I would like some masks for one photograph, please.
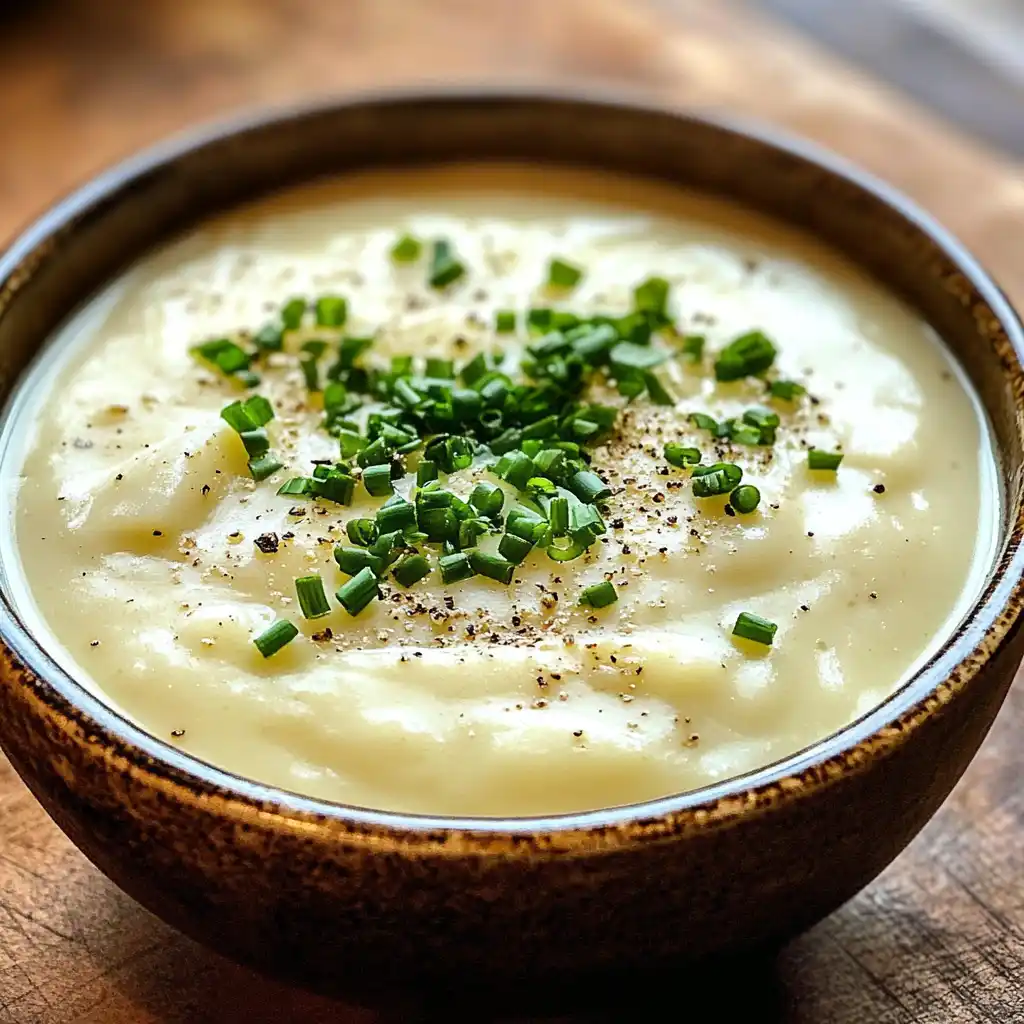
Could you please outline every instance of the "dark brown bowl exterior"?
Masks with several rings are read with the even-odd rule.
[[[54,209],[18,241],[0,264],[0,382],[5,396],[56,324],[102,283],[153,244],[223,207],[312,177],[373,166],[488,158],[572,163],[644,175],[724,194],[811,231],[851,256],[915,305],[945,337],[982,394],[1000,447],[1005,490],[1002,556],[977,607],[928,667],[882,707],[810,750],[738,781],[648,804],[547,820],[443,820],[343,808],[263,788],[191,759],[119,718],[66,677],[30,637],[7,601],[0,611],[0,742],[19,773],[63,830],[104,872],[153,912],[222,953],[321,990],[344,991],[373,982],[389,986],[558,980],[731,951],[787,936],[832,911],[884,868],[932,815],[961,775],[989,728],[1022,657],[1021,610],[1022,332],[1000,292],[953,240],[888,189],[796,144],[770,140],[762,130],[732,127],[641,105],[522,93],[373,97],[234,124],[158,150],[109,173]]]

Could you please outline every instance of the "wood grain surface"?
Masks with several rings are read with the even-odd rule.
[[[0,235],[8,235],[61,193],[105,164],[172,130],[228,110],[373,85],[444,80],[595,80],[623,84],[676,102],[771,118],[831,146],[896,183],[940,216],[976,250],[1017,300],[1024,305],[1024,176],[1012,165],[798,39],[741,9],[709,0],[439,0],[56,0],[22,4],[0,29]],[[1024,749],[1024,692],[1017,686],[975,764],[932,824],[873,886],[770,962],[745,963],[726,974],[666,979],[666,990],[681,1011],[713,1005],[753,1024],[1007,1024],[1024,1020]],[[0,1024],[225,1024],[229,1022],[378,1022],[378,1015],[284,989],[227,963],[172,932],[119,893],[69,845],[0,757]],[[624,993],[623,1004],[572,1020],[656,1020],[666,1016],[651,999],[661,993]],[[462,1013],[473,1019],[501,1019],[496,1007]],[[453,1017],[442,1007],[424,1009],[422,1016]]]

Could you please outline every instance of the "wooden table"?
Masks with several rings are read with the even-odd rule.
[[[761,115],[818,139],[892,180],[942,217],[973,246],[1017,300],[1024,304],[1024,178],[1017,168],[779,29],[727,5],[693,0],[367,0],[281,0],[257,4],[244,0],[67,0],[24,4],[33,9],[0,32],[0,124],[4,126],[0,167],[0,234],[9,234],[61,192],[108,162],[178,127],[238,106],[280,101],[372,84],[435,80],[600,78],[680,102]],[[743,976],[675,979],[668,983],[681,1008],[709,1002],[753,1022],[805,1024],[958,1024],[1024,1021],[1024,752],[1024,692],[1016,688],[974,766],[932,824],[876,884],[769,963],[743,965]],[[169,930],[114,889],[57,831],[0,757],[0,1024],[165,1024],[377,1021],[376,1015],[284,989],[227,963]],[[657,1010],[637,1005],[577,1019],[658,1019]]]

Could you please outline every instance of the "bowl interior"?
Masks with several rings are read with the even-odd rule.
[[[7,401],[20,376],[42,345],[72,310],[148,249],[217,211],[317,177],[376,167],[485,159],[564,163],[659,179],[731,198],[802,229],[844,253],[909,302],[932,324],[964,367],[986,407],[997,445],[1004,487],[1000,555],[981,597],[958,631],[922,670],[884,704],[834,735],[765,769],[703,789],[635,806],[540,819],[442,819],[347,808],[276,791],[204,764],[144,733],[88,695],[58,668],[28,635],[6,595],[0,614],[0,634],[67,714],[110,733],[111,742],[139,749],[165,770],[196,785],[301,811],[427,828],[563,829],[664,814],[775,780],[845,750],[905,712],[954,671],[981,642],[998,643],[1017,615],[1000,617],[1020,579],[1021,481],[1024,456],[1019,355],[1024,351],[1022,328],[999,291],[958,243],[894,191],[804,144],[780,140],[761,129],[715,122],[643,106],[573,97],[453,95],[372,98],[235,122],[161,146],[99,177],[44,216],[0,259],[0,399]]]

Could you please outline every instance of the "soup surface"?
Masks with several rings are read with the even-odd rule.
[[[994,545],[998,496],[989,436],[975,399],[927,325],[875,283],[816,243],[715,200],[612,177],[547,169],[472,166],[369,175],[305,188],[222,216],[145,259],[72,318],[24,387],[7,433],[6,498],[15,529],[5,563],[16,602],[70,672],[156,736],[242,776],[352,805],[435,814],[532,815],[624,804],[702,786],[773,762],[833,732],[879,703],[919,664],[977,593]],[[493,533],[468,538],[495,563],[503,516],[516,506],[554,524],[505,582],[483,575],[443,582],[438,542],[413,537],[432,572],[404,588],[378,560],[380,597],[351,615],[333,595],[356,570],[340,571],[334,548],[355,548],[347,523],[379,514],[390,474],[373,474],[376,497],[358,480],[348,506],[307,491],[316,466],[339,461],[339,439],[324,428],[324,385],[341,376],[350,397],[360,386],[350,367],[387,369],[393,357],[415,356],[411,380],[424,400],[423,357],[454,361],[457,370],[482,352],[502,357],[499,391],[525,383],[540,340],[558,350],[549,311],[620,317],[649,300],[633,291],[653,274],[668,281],[667,317],[618,352],[615,373],[598,357],[579,401],[614,407],[615,424],[566,428],[612,493],[589,502],[600,518],[583,553],[567,562],[550,498],[564,495],[578,517],[577,493],[511,484],[509,465],[477,449],[471,467],[439,474],[444,488],[465,500],[484,481],[504,495]],[[262,379],[252,391],[191,350],[208,339],[231,338],[247,353],[262,325],[294,321],[296,295],[312,300],[302,323],[249,367]],[[275,417],[263,428],[278,470],[257,481],[247,466],[246,442],[222,413],[225,406],[254,392],[269,398]],[[761,497],[746,493],[704,497],[679,446],[739,469]],[[770,367],[722,381],[722,350],[750,332],[775,348]],[[294,580],[320,574],[331,611],[306,619]],[[394,490],[411,499],[422,449],[396,458]],[[300,633],[266,658],[252,641],[281,619]],[[356,405],[350,433],[366,433],[368,411],[403,407],[399,399]],[[561,288],[547,285],[553,256],[584,272]],[[336,370],[343,337],[374,338],[372,347],[348,344],[348,369]],[[465,271],[446,284],[441,238]],[[515,331],[496,331],[496,312],[515,311]],[[425,243],[398,255],[391,250],[405,234]],[[344,296],[348,315],[334,302],[314,311],[316,296]]]

